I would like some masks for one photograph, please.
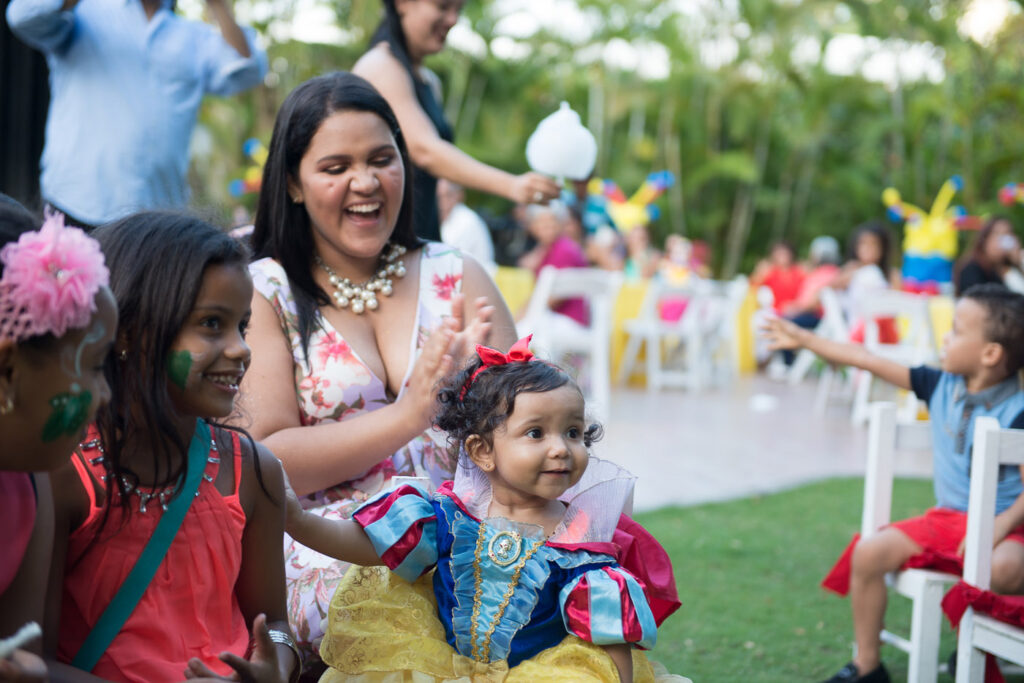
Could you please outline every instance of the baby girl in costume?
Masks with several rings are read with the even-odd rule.
[[[679,606],[670,561],[663,549],[645,530],[621,512],[632,491],[634,478],[616,465],[590,457],[589,446],[600,434],[600,426],[585,422],[583,398],[577,385],[559,368],[534,359],[526,337],[505,354],[477,345],[477,357],[441,390],[437,424],[464,455],[454,482],[447,482],[432,496],[417,485],[405,484],[379,494],[356,510],[351,520],[328,520],[304,513],[296,500],[290,500],[288,530],[296,539],[324,553],[358,564],[347,573],[333,598],[321,655],[332,668],[320,680],[395,680],[395,672],[419,672],[427,680],[522,681],[652,681],[656,676],[648,659],[632,647],[649,648],[655,644],[657,626]],[[687,680],[662,673],[659,680]]]

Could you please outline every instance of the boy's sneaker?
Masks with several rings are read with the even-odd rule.
[[[822,683],[890,683],[890,678],[888,673],[883,664],[879,663],[878,667],[863,676],[858,676],[858,671],[856,666],[852,661],[845,666],[836,674]]]

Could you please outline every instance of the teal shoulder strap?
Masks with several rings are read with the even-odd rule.
[[[196,428],[189,447],[187,476],[180,493],[171,501],[150,538],[133,567],[113,598],[92,629],[73,660],[72,665],[84,671],[91,671],[118,633],[138,603],[163,560],[192,503],[204,472],[206,459],[209,453],[211,433],[207,424],[201,419],[196,422]]]

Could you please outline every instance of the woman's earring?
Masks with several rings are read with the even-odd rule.
[[[123,362],[127,360],[127,349],[123,349],[119,352],[118,356],[119,360]]]
[[[7,415],[14,411],[14,401],[13,397],[9,396],[0,404],[0,415]]]

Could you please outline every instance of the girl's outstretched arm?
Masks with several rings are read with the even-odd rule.
[[[614,662],[619,674],[620,680],[624,683],[632,683],[633,679],[632,652],[632,646],[626,642],[622,644],[610,645],[602,646],[608,653]]]
[[[243,439],[242,472],[239,495],[246,514],[246,523],[242,539],[242,562],[235,590],[239,605],[247,624],[252,624],[252,637],[257,644],[266,637],[265,628],[291,634],[287,619],[283,549],[283,539],[285,500],[283,471],[279,460],[262,445],[256,443],[256,452],[251,454],[248,440]],[[220,657],[239,672],[243,680],[264,681],[289,681],[300,666],[297,656],[286,644],[276,644],[272,647],[256,647],[250,662],[245,662],[238,657],[241,653],[224,654]],[[256,458],[263,483],[257,479]]]
[[[303,509],[285,474],[285,487],[287,500],[286,531],[298,542],[325,555],[351,563],[363,566],[375,566],[383,564],[366,533],[360,525],[351,519],[341,520],[326,519]]]

